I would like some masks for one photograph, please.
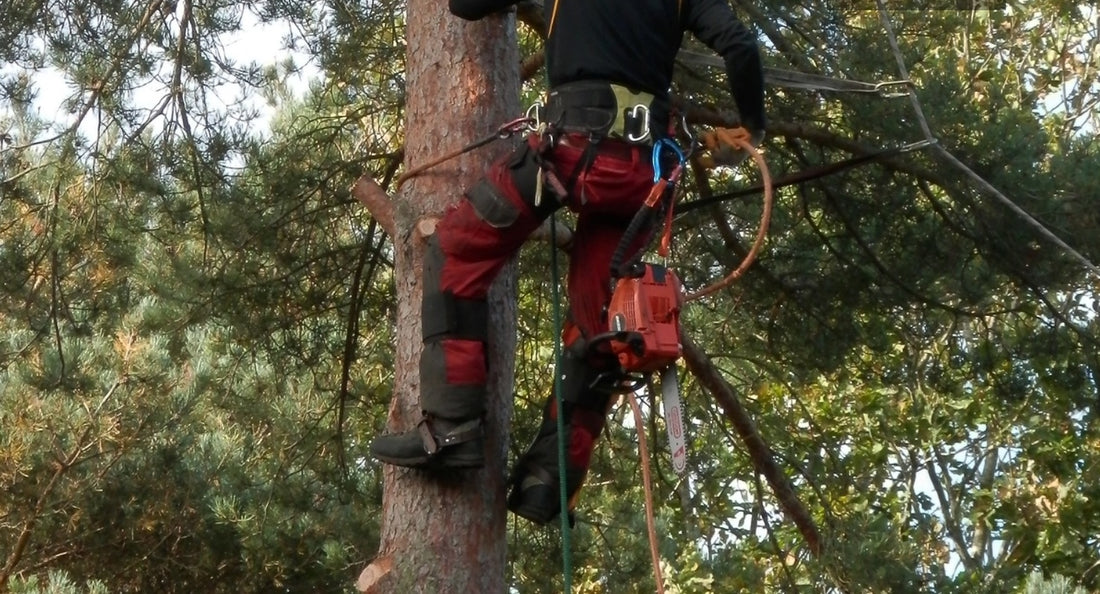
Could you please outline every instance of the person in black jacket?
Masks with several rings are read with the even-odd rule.
[[[544,114],[550,134],[533,133],[518,149],[493,163],[486,175],[465,192],[465,198],[446,212],[428,242],[424,268],[423,330],[424,346],[420,362],[422,419],[414,430],[377,437],[371,447],[372,455],[385,463],[422,468],[474,468],[484,464],[482,429],[486,378],[487,290],[502,267],[534,229],[563,204],[578,214],[567,282],[570,315],[563,331],[564,351],[560,368],[563,403],[561,414],[566,430],[566,484],[571,504],[583,481],[613,396],[623,380],[617,359],[611,353],[589,348],[587,340],[608,330],[604,312],[611,294],[610,262],[628,224],[654,186],[653,141],[669,137],[669,94],[675,57],[688,30],[723,57],[730,89],[745,128],[758,140],[765,129],[763,70],[756,38],[735,16],[726,0],[546,0],[544,7],[548,33],[545,46],[549,88]],[[542,427],[511,473],[508,507],[516,514],[543,524],[560,514],[556,400],[552,395],[544,408]],[[519,0],[449,0],[450,12],[461,18],[474,21],[511,7]],[[646,242],[643,236],[634,240],[635,249]]]

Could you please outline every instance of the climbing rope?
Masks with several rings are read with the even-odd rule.
[[[684,302],[687,303],[711,294],[728,286],[742,275],[754,261],[765,240],[770,221],[774,201],[773,186],[769,170],[761,152],[752,144],[749,132],[743,128],[731,129],[719,128],[712,131],[712,136],[708,137],[707,143],[715,147],[721,144],[736,146],[750,155],[760,170],[763,182],[764,204],[761,219],[755,240],[749,251],[736,269],[721,280],[685,296]]]
[[[571,548],[571,536],[568,518],[568,495],[566,461],[566,440],[563,411],[564,397],[562,393],[562,378],[561,367],[562,357],[561,334],[563,323],[560,302],[559,286],[560,278],[557,251],[557,233],[556,214],[552,214],[550,218],[551,256],[552,280],[551,286],[553,315],[556,339],[554,341],[554,393],[556,412],[556,428],[558,439],[558,451],[560,510],[562,541],[563,589],[564,594],[571,594],[572,567]]]
[[[482,138],[459,149],[446,154],[433,160],[410,169],[398,177],[395,186],[398,190],[407,180],[420,174],[427,170],[499,139],[506,139],[523,130],[529,130],[535,119],[525,116],[513,120],[502,125],[492,134]]]
[[[885,98],[894,98],[910,95],[912,83],[906,78],[872,83],[789,70],[764,67],[764,82],[769,85],[796,89],[835,92],[875,94]],[[677,60],[689,64],[725,68],[724,60],[720,56],[687,50],[681,50],[677,55]]]

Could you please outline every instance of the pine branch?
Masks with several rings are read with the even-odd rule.
[[[775,462],[775,455],[760,434],[748,413],[737,397],[732,387],[722,377],[719,371],[706,354],[685,334],[681,333],[684,361],[703,387],[710,391],[738,433],[744,443],[756,470],[764,476],[782,507],[799,529],[814,556],[820,557],[822,552],[821,536],[811,514],[801,501],[789,480]]]

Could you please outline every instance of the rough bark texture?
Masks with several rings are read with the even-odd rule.
[[[506,516],[504,481],[515,349],[515,266],[509,265],[490,292],[490,368],[487,434],[487,464],[484,469],[444,475],[391,467],[385,468],[381,543],[378,557],[362,573],[356,587],[362,592],[380,593],[505,592]],[[514,15],[497,15],[472,24],[449,15],[446,2],[435,0],[408,0],[407,106],[405,167],[410,168],[475,141],[518,114],[518,58]],[[419,387],[418,364],[421,347],[421,268],[424,246],[420,221],[440,216],[484,170],[491,158],[508,148],[502,142],[447,162],[410,180],[394,200],[393,234],[398,301],[395,388],[389,423],[392,431],[410,429],[419,417]]]

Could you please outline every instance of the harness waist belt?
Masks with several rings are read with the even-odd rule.
[[[579,81],[554,87],[548,94],[546,105],[546,123],[569,132],[582,132],[589,135],[613,137],[640,144],[652,142],[651,130],[660,131],[668,116],[667,101],[645,92],[635,92],[623,86],[602,81]]]

